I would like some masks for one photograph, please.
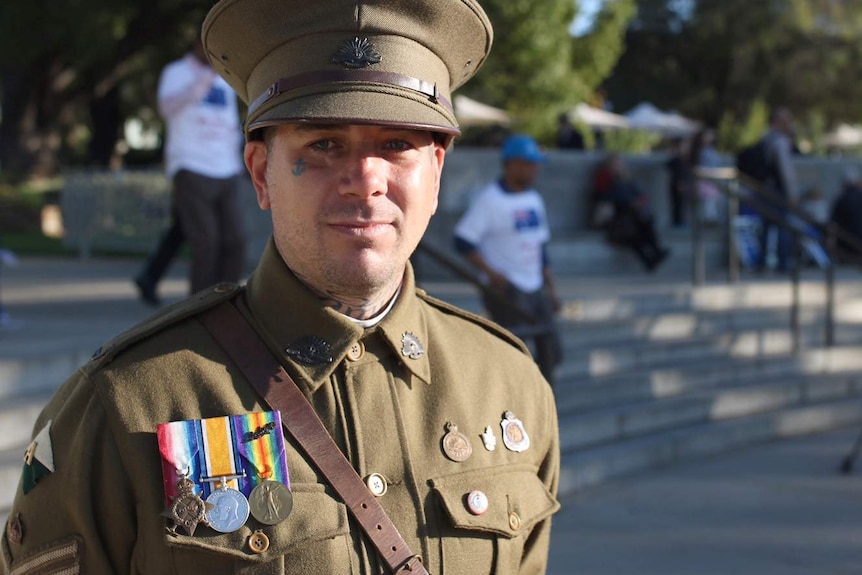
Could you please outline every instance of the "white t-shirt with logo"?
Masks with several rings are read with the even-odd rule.
[[[158,90],[160,105],[167,99],[182,99],[183,103],[166,116],[167,135],[165,149],[166,173],[170,176],[183,169],[214,178],[226,178],[238,174],[242,168],[240,149],[242,136],[235,93],[229,85],[209,67],[188,54],[182,58],[167,65],[161,74]]]
[[[480,192],[456,226],[454,232],[456,236],[477,246],[482,257],[488,265],[503,275],[521,291],[533,293],[543,286],[543,245],[550,240],[550,231],[547,221],[545,206],[542,196],[534,189],[511,193],[503,190],[499,182],[495,182]]]

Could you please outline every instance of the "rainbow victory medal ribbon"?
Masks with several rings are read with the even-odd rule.
[[[269,411],[232,416],[232,424],[238,441],[236,447],[244,466],[246,474],[240,481],[240,489],[248,498],[254,488],[265,480],[276,481],[288,487],[290,486],[281,416],[280,411]]]
[[[180,495],[179,480],[184,477],[190,480],[197,487],[200,482],[201,470],[197,456],[200,450],[201,441],[199,420],[187,420],[158,424],[157,429],[158,444],[161,457],[166,504],[170,505]]]

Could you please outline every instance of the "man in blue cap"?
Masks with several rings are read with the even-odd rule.
[[[536,360],[545,378],[553,384],[553,369],[561,360],[560,339],[554,324],[554,314],[560,309],[547,252],[550,234],[543,197],[533,186],[545,156],[536,141],[527,135],[512,135],[504,142],[502,150],[503,173],[500,179],[490,184],[478,194],[454,230],[456,249],[486,276],[489,286],[502,297],[484,297],[484,304],[492,319],[521,337],[534,336]],[[517,308],[530,313],[538,321],[531,324]]]

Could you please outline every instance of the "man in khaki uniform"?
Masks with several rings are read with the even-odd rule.
[[[175,574],[357,574],[422,572],[415,560],[389,568],[384,549],[378,554],[361,516],[317,465],[292,434],[297,422],[265,402],[245,370],[244,354],[231,356],[207,318],[226,305],[240,312],[277,362],[293,379],[358,477],[363,495],[382,507],[409,548],[430,573],[452,575],[544,573],[559,473],[557,422],[552,392],[520,341],[492,323],[437,301],[418,289],[408,261],[435,210],[446,149],[458,129],[450,104],[452,90],[473,75],[490,50],[492,28],[474,0],[358,1],[222,0],[212,9],[203,26],[203,41],[212,64],[249,105],[245,158],[261,207],[272,211],[274,234],[247,286],[219,286],[169,308],[106,345],[62,387],[37,420],[18,492],[0,542],[2,573]]]

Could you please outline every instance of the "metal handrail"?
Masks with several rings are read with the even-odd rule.
[[[478,274],[459,260],[423,239],[417,247],[417,251],[425,254],[477,288],[486,297],[510,309],[527,324],[517,330],[517,335],[524,337],[543,335],[549,331],[548,327],[543,325],[539,318],[517,304],[507,299],[498,291],[494,289],[481,280]]]
[[[787,199],[772,192],[760,182],[739,171],[734,167],[716,168],[699,167],[694,170],[695,178],[723,182],[727,185],[718,187],[728,198],[727,234],[730,243],[729,250],[728,281],[732,283],[738,280],[738,259],[732,227],[734,218],[738,213],[738,202],[743,200],[763,217],[791,232],[793,249],[791,323],[794,351],[798,351],[800,335],[799,318],[800,299],[799,292],[801,244],[800,236],[805,232],[797,222],[803,222],[826,237],[825,247],[829,261],[826,267],[824,281],[826,293],[825,328],[824,338],[826,348],[834,345],[834,278],[838,239],[862,255],[862,242],[843,228],[832,222],[822,223]],[[692,204],[693,214],[692,236],[693,240],[693,283],[698,286],[704,282],[703,244],[698,194],[692,194],[695,200]],[[862,256],[851,256],[843,260],[862,266]],[[741,184],[754,195],[743,196],[738,189]]]

